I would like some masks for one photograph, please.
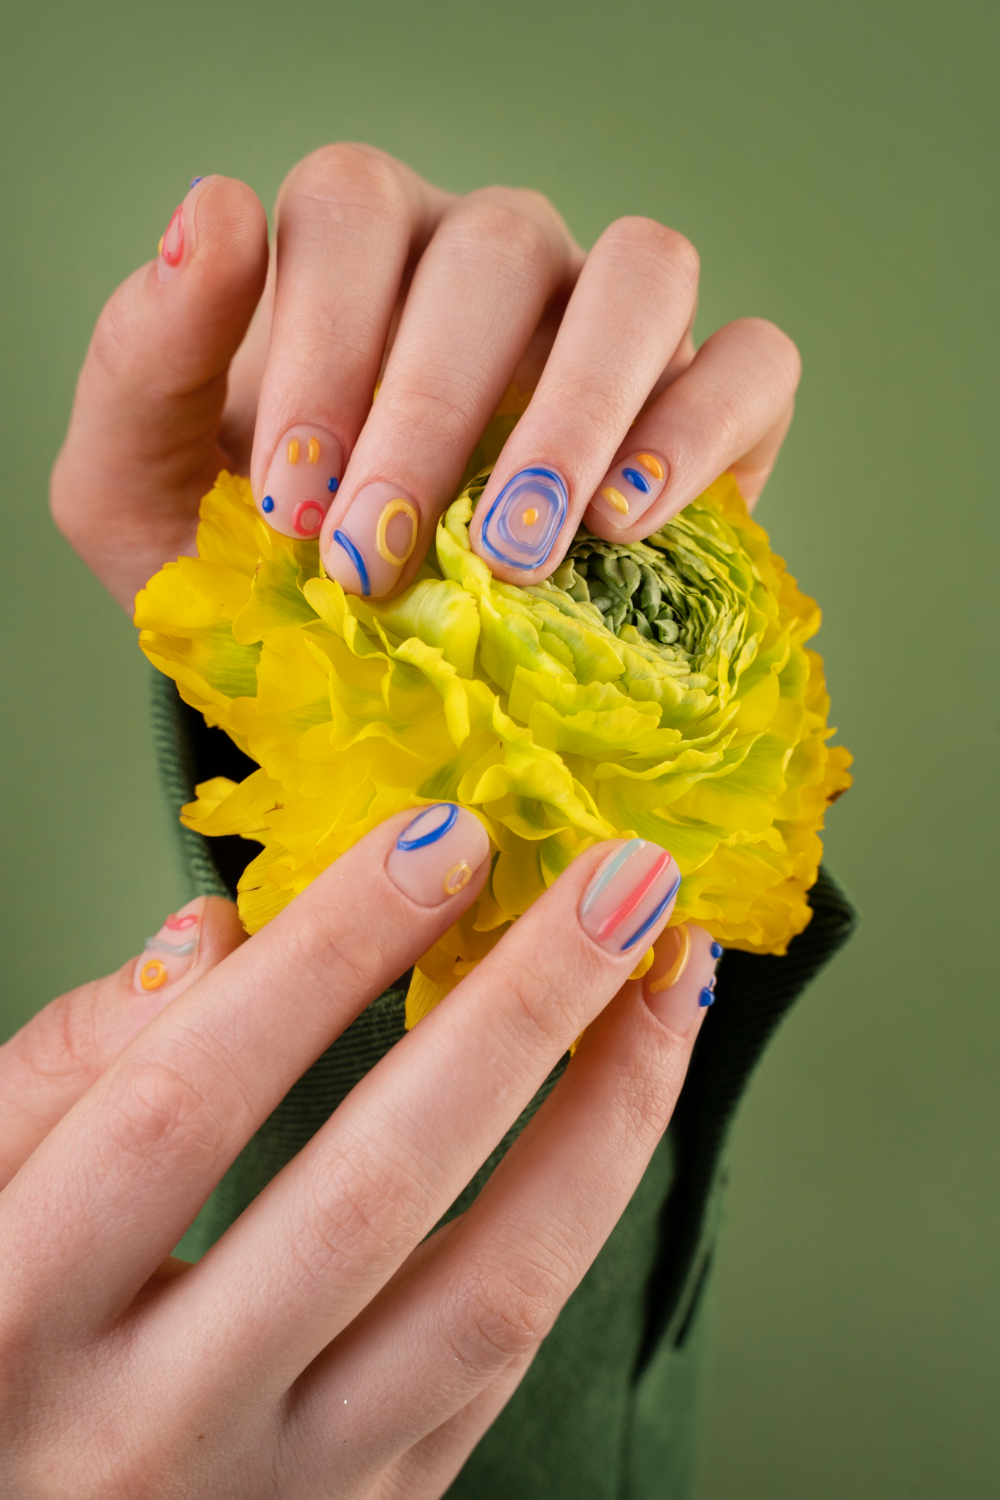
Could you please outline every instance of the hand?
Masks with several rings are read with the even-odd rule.
[[[625,1207],[670,1116],[711,987],[715,951],[701,930],[674,928],[658,942],[656,964],[640,985],[626,979],[637,957],[662,929],[677,890],[676,865],[653,844],[612,842],[585,852],[509,931],[488,958],[373,1069],[315,1136],[195,1267],[166,1258],[223,1172],[295,1080],[368,1003],[456,920],[480,890],[489,869],[487,836],[473,814],[442,804],[392,819],[355,846],[263,930],[244,943],[228,902],[200,899],[169,921],[144,954],[117,974],[56,1001],[0,1051],[0,1111],[7,1183],[0,1195],[1,1490],[10,1496],[216,1500],[329,1495],[362,1500],[438,1497],[518,1384],[541,1340]],[[559,1083],[466,1213],[432,1235],[431,1231],[584,1027],[587,1033]],[[682,976],[671,980],[686,932],[692,951]]]
[[[683,235],[645,218],[622,218],[606,229],[586,258],[549,202],[533,192],[491,187],[457,198],[372,147],[341,144],[319,150],[294,167],[278,196],[275,249],[269,265],[265,211],[247,185],[215,175],[196,182],[168,226],[159,255],[120,286],[102,313],[83,369],[66,442],[53,470],[52,503],[55,521],[123,606],[166,560],[193,550],[198,503],[221,467],[248,472],[263,519],[288,535],[319,535],[325,566],[350,591],[385,596],[411,581],[483,430],[510,384],[533,396],[499,456],[474,518],[472,543],[500,578],[534,583],[555,569],[581,520],[602,537],[631,542],[656,530],[728,467],[751,503],[767,479],[791,418],[800,360],[790,340],[769,322],[745,318],[718,330],[696,351],[691,334],[697,296],[698,256]]]

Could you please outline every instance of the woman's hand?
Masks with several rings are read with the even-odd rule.
[[[62,997],[0,1051],[0,1105],[7,1183],[0,1195],[1,1490],[8,1495],[252,1500],[256,1497],[438,1497],[519,1382],[541,1340],[622,1212],[671,1114],[712,982],[715,950],[704,932],[690,928],[690,958],[675,984],[685,928],[664,933],[652,971],[638,984],[627,975],[669,916],[679,879],[669,855],[642,840],[601,845],[581,856],[503,938],[492,954],[359,1084],[319,1132],[195,1267],[165,1259],[229,1164],[302,1072],[374,997],[442,934],[479,892],[489,869],[487,836],[471,813],[444,804],[391,819],[354,847],[260,933],[244,943],[228,903],[202,899],[183,909],[121,974]],[[434,1234],[436,1224],[584,1027],[587,1033],[557,1086],[467,1212]]]
[[[581,520],[602,537],[630,542],[652,533],[728,467],[751,503],[765,483],[790,421],[800,362],[792,342],[769,322],[744,318],[717,331],[696,352],[691,333],[697,297],[698,255],[683,235],[645,218],[613,222],[585,258],[551,203],[533,192],[491,187],[457,198],[372,147],[341,143],[317,151],[293,168],[279,195],[270,265],[265,212],[248,186],[216,175],[197,181],[168,225],[159,255],[119,288],[101,315],[81,377],[68,435],[52,476],[52,511],[67,537],[124,607],[164,561],[193,550],[198,503],[222,466],[249,474],[263,519],[287,535],[318,535],[325,566],[350,592],[387,595],[412,580],[483,430],[511,384],[534,395],[500,454],[473,523],[473,545],[500,578],[534,583],[555,569]]]

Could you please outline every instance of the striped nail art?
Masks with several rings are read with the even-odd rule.
[[[669,853],[653,843],[634,837],[608,857],[586,891],[580,907],[580,923],[591,938],[609,951],[627,953],[645,938],[650,939],[674,902],[680,885],[680,875]]]

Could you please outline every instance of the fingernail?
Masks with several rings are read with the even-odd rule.
[[[686,924],[668,930],[657,944],[654,961],[642,982],[645,1001],[659,1021],[678,1034],[685,1034],[695,1025],[703,1011],[715,1002],[716,965],[724,950],[704,929],[694,925]]]
[[[159,990],[173,983],[187,973],[196,962],[204,904],[204,897],[198,897],[168,917],[156,936],[146,939],[144,952],[137,961],[133,979],[133,988],[138,995]]]
[[[267,472],[258,504],[268,525],[281,534],[299,539],[316,537],[339,485],[342,468],[342,449],[337,439],[324,428],[302,424],[289,428],[279,441]]]
[[[351,500],[346,513],[330,538],[324,558],[327,572],[341,583],[346,592],[377,598],[389,593],[396,584],[417,542],[421,517],[416,503],[390,481],[377,480],[363,487]]]
[[[568,491],[566,483],[558,472],[545,466],[523,468],[506,483],[489,508],[481,529],[480,547],[489,558],[506,566],[525,571],[536,569],[546,562],[557,540],[568,512]]]
[[[650,945],[672,909],[680,884],[680,874],[670,854],[655,843],[633,838],[610,853],[587,888],[579,909],[581,925],[590,937],[607,951],[615,954],[630,952],[643,940]]]
[[[427,907],[437,906],[462,890],[489,854],[489,838],[483,826],[472,813],[446,801],[422,809],[400,833],[386,861],[386,872],[397,888],[419,905]]]
[[[206,180],[202,176],[192,179],[188,193],[172,214],[166,229],[158,244],[157,272],[160,282],[167,282],[179,275],[185,263],[190,257],[194,242],[194,232],[192,208],[194,195],[200,184]]]
[[[629,455],[611,468],[599,486],[592,503],[618,528],[630,525],[654,505],[661,495],[669,476],[669,465],[663,457],[648,450]]]

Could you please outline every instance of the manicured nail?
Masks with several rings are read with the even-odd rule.
[[[188,193],[173,213],[158,245],[157,273],[161,282],[169,281],[179,275],[193,248],[193,217],[192,212],[193,198],[196,191],[205,178],[197,176],[191,183]]]
[[[690,923],[666,930],[657,945],[653,964],[642,981],[644,997],[655,1017],[673,1031],[683,1035],[694,1026],[701,1012],[715,1002],[716,965],[724,950],[704,929]]]
[[[589,936],[608,951],[614,953],[630,952],[645,939],[646,946],[652,943],[673,906],[680,884],[680,874],[670,854],[655,843],[633,838],[610,853],[589,885],[580,906],[580,922]]]
[[[279,441],[267,472],[258,504],[269,526],[283,535],[299,539],[316,537],[339,485],[342,468],[342,449],[336,438],[323,428],[303,424],[289,428]]]
[[[546,562],[560,533],[568,511],[568,488],[562,476],[553,469],[539,466],[523,468],[508,481],[489,507],[481,531],[479,546],[489,559],[522,571],[535,570]]]
[[[400,833],[386,861],[386,872],[394,884],[417,904],[427,907],[436,906],[463,890],[489,853],[489,838],[483,826],[471,812],[447,802],[423,808]]]
[[[398,581],[403,568],[413,552],[418,538],[420,515],[416,503],[392,482],[377,480],[363,487],[352,499],[344,516],[330,538],[324,558],[327,572],[341,583],[346,592],[377,598],[388,594]]]
[[[137,959],[133,980],[133,987],[138,995],[159,990],[176,981],[189,971],[196,961],[205,898],[198,897],[167,918],[157,935],[146,940],[144,953]]]
[[[599,486],[592,503],[617,527],[630,525],[654,505],[663,491],[669,476],[669,466],[663,457],[648,451],[642,451],[629,456],[613,466]]]

